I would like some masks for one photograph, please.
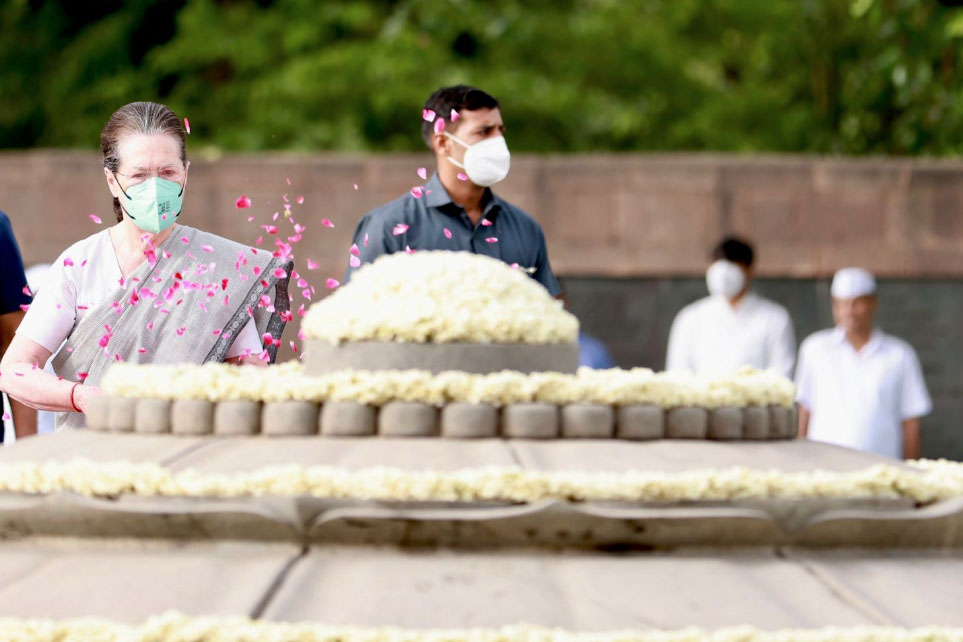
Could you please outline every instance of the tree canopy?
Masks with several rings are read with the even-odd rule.
[[[225,150],[379,151],[421,149],[419,114],[426,96],[439,86],[462,83],[479,86],[500,99],[513,150],[541,152],[718,150],[910,155],[954,155],[963,148],[963,49],[963,9],[930,0],[324,0],[108,0],[85,4],[70,0],[5,0],[0,11],[0,147],[94,147],[106,118],[120,105],[137,99],[164,102],[191,121],[193,143]]]

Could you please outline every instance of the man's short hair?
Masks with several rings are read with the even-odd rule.
[[[734,237],[727,237],[720,242],[714,249],[712,253],[712,257],[714,261],[721,260],[725,260],[742,265],[748,268],[752,266],[754,259],[754,252],[752,246],[747,242],[741,239]]]
[[[451,127],[451,110],[458,112],[465,110],[493,109],[499,107],[497,99],[482,90],[465,85],[438,88],[425,102],[424,109],[434,111],[438,118],[444,118],[446,127]],[[432,149],[432,138],[434,131],[434,123],[422,119],[422,136],[427,146]]]

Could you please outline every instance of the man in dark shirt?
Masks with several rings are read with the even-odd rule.
[[[13,338],[26,310],[20,306],[28,306],[31,301],[20,253],[8,217],[0,211],[0,358]],[[37,430],[37,415],[35,410],[11,399],[10,403],[16,435],[22,437],[35,434]],[[3,428],[0,422],[0,442],[3,438]],[[5,376],[1,371],[0,376]]]
[[[409,193],[365,215],[356,226],[354,241],[359,254],[349,266],[346,281],[360,263],[372,261],[381,255],[402,251],[435,250],[467,251],[496,258],[527,272],[556,296],[561,291],[549,263],[543,231],[538,223],[522,210],[495,195],[489,187],[507,176],[510,158],[503,134],[505,129],[497,100],[480,89],[464,86],[440,88],[428,98],[423,112],[422,133],[425,142],[435,155],[437,171],[423,186],[417,186]]]

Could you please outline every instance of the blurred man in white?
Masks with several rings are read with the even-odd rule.
[[[752,292],[754,252],[750,244],[735,238],[726,238],[713,251],[714,261],[707,271],[706,281],[710,295],[683,308],[673,322],[667,350],[666,370],[687,370],[699,373],[717,374],[731,371],[746,365],[775,371],[788,377],[792,376],[796,347],[792,322],[785,308]]]
[[[831,289],[835,328],[814,333],[801,345],[796,378],[800,436],[898,458],[916,459],[920,454],[920,418],[931,411],[932,406],[916,353],[906,342],[882,332],[873,324],[877,308],[876,283],[872,274],[860,268],[846,268],[836,273]]]

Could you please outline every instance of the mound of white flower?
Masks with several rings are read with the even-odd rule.
[[[578,321],[538,283],[523,272],[495,259],[465,252],[430,251],[411,254],[399,253],[384,256],[358,270],[350,282],[309,309],[302,326],[308,338],[323,340],[333,344],[362,341],[378,341],[420,343],[502,343],[553,344],[577,342]]]

